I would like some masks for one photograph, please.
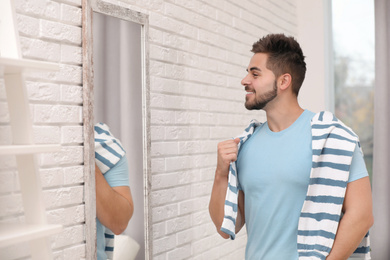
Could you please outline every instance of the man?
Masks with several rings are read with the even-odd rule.
[[[129,175],[128,164],[125,152],[119,140],[114,137],[110,132],[108,126],[99,122],[94,128],[95,134],[95,174],[96,188],[97,242],[97,259],[100,260],[112,259],[114,247],[114,234],[119,235],[125,230],[132,215],[134,209],[132,197],[129,185]]]
[[[368,175],[359,146],[357,137],[329,112],[316,114],[300,107],[297,100],[298,93],[305,76],[306,66],[301,48],[294,38],[279,34],[269,34],[253,44],[252,50],[254,54],[247,69],[248,73],[241,83],[245,87],[246,95],[245,107],[250,110],[265,110],[267,121],[263,124],[253,121],[240,138],[219,142],[218,147],[218,156],[214,182],[209,207],[210,215],[220,235],[225,238],[232,238],[246,224],[247,234],[246,259],[276,260],[315,259],[339,260],[348,258],[359,245],[361,241],[368,242],[368,237],[364,238],[373,223],[371,189]],[[369,260],[369,247],[366,242],[356,253]]]

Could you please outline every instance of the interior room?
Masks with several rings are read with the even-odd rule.
[[[210,216],[209,205],[217,164],[218,143],[238,136],[253,119],[264,122],[268,119],[265,111],[249,111],[244,107],[246,91],[242,83],[252,56],[251,45],[265,35],[280,33],[294,37],[299,43],[304,53],[307,70],[298,98],[300,106],[315,113],[326,110],[333,113],[359,135],[372,188],[374,224],[370,230],[371,259],[388,259],[390,238],[389,163],[389,82],[390,2],[385,0],[276,0],[209,1],[157,0],[142,1],[132,0],[1,0],[0,8],[0,259],[98,259],[99,245],[100,204],[97,171],[105,174],[97,162],[99,139],[95,125],[103,123],[110,127],[107,133],[113,145],[118,145],[123,151],[119,158],[127,157],[128,173],[124,175],[129,185],[116,184],[109,189],[123,192],[119,187],[125,186],[130,198],[123,202],[132,209],[126,216],[130,219],[119,232],[105,233],[107,258],[116,260],[169,259],[245,259],[248,232],[243,228],[233,240],[221,238]],[[111,154],[118,154],[110,147]]]

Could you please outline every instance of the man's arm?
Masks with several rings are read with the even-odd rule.
[[[220,230],[221,228],[224,216],[224,206],[227,188],[228,186],[228,177],[230,162],[237,160],[238,149],[237,144],[241,141],[237,138],[233,140],[229,140],[222,142],[218,144],[218,155],[216,172],[209,205],[209,211],[211,218],[214,223],[219,234],[226,239],[230,236]],[[243,203],[239,203],[242,201],[243,195],[242,191],[240,191],[238,205],[239,209],[237,215],[236,228],[236,232],[238,232],[244,224],[244,218],[242,218],[240,208],[243,208]]]
[[[110,187],[103,175],[97,166],[95,165],[96,196],[96,205],[97,217],[102,224],[106,227],[110,229],[113,233],[117,235],[122,233],[126,228],[130,219],[132,216],[134,208],[130,189],[128,186]]]
[[[372,203],[371,187],[370,184],[369,177],[365,177],[349,183],[348,182],[343,208],[344,214],[340,222],[332,249],[326,260],[340,260],[347,259],[356,249],[370,228],[373,224]]]
[[[238,207],[236,223],[235,232],[237,234],[245,224],[245,205],[244,194],[242,190],[240,190],[238,196]]]

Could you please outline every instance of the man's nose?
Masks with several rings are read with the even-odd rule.
[[[241,84],[244,86],[249,85],[248,79],[248,75],[247,75],[241,80]]]

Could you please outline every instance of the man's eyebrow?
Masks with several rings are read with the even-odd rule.
[[[261,72],[261,69],[257,67],[252,67],[248,70],[247,68],[246,71],[249,72],[250,71],[257,70]]]

